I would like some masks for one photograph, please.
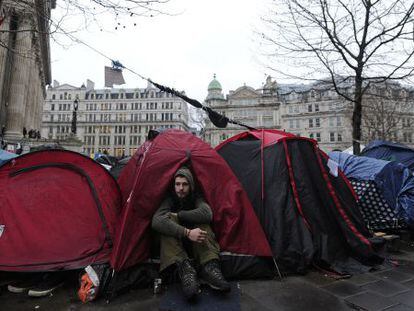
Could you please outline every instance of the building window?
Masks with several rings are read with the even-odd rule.
[[[315,112],[319,112],[319,104],[315,104],[314,106],[315,108]]]
[[[337,141],[342,142],[342,135],[343,134],[339,133],[337,135]]]
[[[335,140],[335,133],[334,132],[330,132],[330,142],[334,142]]]
[[[320,127],[320,118],[316,118],[315,121],[315,127]]]
[[[293,128],[294,126],[294,120],[289,120],[289,128]]]
[[[312,104],[308,104],[308,112],[312,112],[314,110],[312,108]]]
[[[54,93],[52,96],[52,100],[55,100],[56,99],[56,95]]]
[[[309,121],[309,128],[313,128],[313,119],[312,119],[307,120]]]
[[[403,135],[403,141],[407,143],[411,143],[412,141],[412,133],[406,132],[404,132]]]
[[[319,142],[321,142],[321,133],[317,132],[319,133],[316,133],[316,140]]]
[[[342,119],[339,115],[337,118],[337,126],[342,126]]]

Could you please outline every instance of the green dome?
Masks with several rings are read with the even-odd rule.
[[[221,85],[216,79],[216,75],[214,73],[214,77],[213,80],[209,83],[208,87],[208,91],[217,90],[221,91],[222,90],[222,86]]]

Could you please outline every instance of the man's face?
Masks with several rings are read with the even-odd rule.
[[[175,179],[174,186],[175,184],[175,191],[178,197],[178,198],[182,199],[189,195],[190,191],[190,185],[188,181],[185,177],[179,176],[178,175]]]

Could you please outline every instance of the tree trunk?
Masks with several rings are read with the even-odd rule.
[[[361,131],[362,108],[362,83],[363,81],[361,75],[356,74],[355,81],[354,107],[352,119],[352,125],[353,129],[352,133],[353,143],[353,149],[354,155],[359,155],[361,150],[360,151]]]

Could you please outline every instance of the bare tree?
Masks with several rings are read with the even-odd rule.
[[[405,118],[413,114],[409,112],[411,109],[411,101],[408,91],[397,84],[386,83],[384,86],[378,87],[371,87],[369,91],[366,92],[362,112],[362,122],[363,126],[362,135],[365,140],[371,140],[375,139],[400,141],[399,133],[404,129],[411,118]]]
[[[164,9],[169,0],[119,0],[115,1],[111,0],[0,0],[0,26],[3,19],[8,16],[18,13],[18,15],[35,13],[40,20],[44,20],[49,26],[46,30],[41,30],[31,27],[18,30],[21,32],[46,31],[49,35],[62,34],[69,37],[74,33],[92,26],[98,27],[101,31],[106,30],[120,30],[137,25],[137,18],[142,18],[146,17],[151,18],[160,14],[171,14]],[[16,30],[5,29],[0,27],[0,33],[11,32],[15,33]],[[54,7],[53,14],[49,10]],[[6,43],[2,45],[6,48]]]
[[[353,104],[352,123],[353,129],[352,133],[354,153],[358,155],[360,151],[362,108],[363,100],[365,94],[372,84],[380,84],[390,80],[396,80],[409,79],[414,71],[413,60],[414,49],[413,34],[413,20],[414,2],[406,0],[392,0],[388,1],[372,0],[276,0],[269,16],[263,18],[268,29],[262,33],[263,41],[269,50],[268,55],[277,61],[278,67],[269,66],[289,78],[302,78],[315,81],[328,79],[337,93]],[[341,87],[343,80],[352,81],[353,85],[353,93],[345,93]]]

